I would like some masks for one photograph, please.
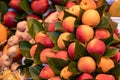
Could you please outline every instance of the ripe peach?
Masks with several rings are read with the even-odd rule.
[[[71,1],[68,1],[65,5],[66,8],[69,8],[76,5],[76,3]]]
[[[74,24],[76,18],[71,16],[70,16],[66,18],[65,18],[62,23],[63,28],[67,31],[71,33],[74,32],[74,27],[75,29]]]
[[[101,55],[103,55],[105,51],[106,47],[104,42],[98,39],[93,39],[89,42],[88,42],[87,46],[87,50],[90,54],[95,53]]]
[[[81,25],[77,27],[76,33],[76,37],[79,41],[83,42],[87,42],[91,39],[93,38],[94,32],[94,31],[90,26],[86,25]]]
[[[38,43],[40,43],[47,47],[53,47],[54,45],[52,41],[50,39],[48,35],[48,34],[41,32],[40,32],[36,34],[35,37],[35,41]]]
[[[34,57],[34,55],[37,47],[37,43],[36,45],[33,45],[30,50],[30,54],[33,59]]]
[[[49,80],[61,80],[59,76],[55,76],[48,79]]]
[[[82,20],[83,24],[88,25],[93,27],[98,25],[100,22],[100,17],[99,13],[95,10],[94,9],[90,9],[86,11],[85,11],[82,16]]]
[[[82,80],[93,79],[93,76],[87,73],[85,73],[81,74],[80,76],[78,76],[76,80]]]
[[[60,49],[64,49],[65,47],[64,40],[67,41],[71,38],[69,38],[71,35],[71,33],[67,32],[63,32],[65,33],[61,33],[59,37],[58,36],[57,44]]]
[[[106,72],[115,66],[114,61],[113,63],[112,59],[105,57],[101,57],[101,59],[99,63],[98,62],[98,67],[100,67],[104,73],[105,72]]]
[[[68,66],[66,66],[61,70],[60,75],[60,77],[64,77],[62,78],[69,80],[69,78],[72,74],[72,72],[68,71]]]
[[[43,66],[45,67],[40,71],[39,76],[40,78],[44,79],[48,79],[55,76],[55,73],[54,72],[48,64],[47,66]]]
[[[120,52],[118,50],[115,55],[116,56],[114,56],[111,58],[118,62],[120,62]]]
[[[27,19],[35,19],[40,20],[40,17],[34,14],[28,14],[26,18]]]
[[[96,76],[96,80],[115,80],[114,76],[109,74],[99,74]]]
[[[92,9],[96,9],[97,5],[96,7],[96,4],[94,0],[82,0],[80,3],[80,7],[85,10]]]
[[[59,12],[58,17],[58,19],[62,21],[64,16],[64,11],[60,11],[62,12]]]
[[[67,51],[63,50],[59,51],[56,53],[56,58],[59,58],[64,60],[68,60],[68,56]]]
[[[72,42],[68,47],[68,54],[71,59],[74,59],[74,55],[75,47],[75,42]]]
[[[96,64],[93,58],[88,56],[83,56],[85,57],[81,57],[78,62],[77,66],[79,70],[79,71],[87,73],[91,73],[95,71],[96,67]]]
[[[100,39],[105,39],[109,37],[110,37],[110,33],[107,29],[103,28],[99,28],[95,30],[95,38]]]
[[[51,51],[51,48],[46,48],[42,50],[40,54],[40,61],[43,63],[48,63],[47,58],[48,57],[54,57],[55,59],[56,53]]]
[[[54,21],[52,22],[48,25],[48,31],[50,32],[54,32],[55,30],[54,26],[55,28],[54,24],[55,26],[55,21]]]

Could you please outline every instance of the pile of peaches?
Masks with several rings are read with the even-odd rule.
[[[115,45],[120,43],[119,35],[117,27],[117,23],[113,22],[110,15],[106,10],[108,9],[107,3],[103,2],[105,0],[96,2],[93,0],[80,0],[61,2],[59,2],[63,0],[51,0],[48,4],[47,0],[34,0],[31,4],[31,9],[25,8],[24,9],[27,13],[32,10],[37,16],[27,16],[24,21],[23,19],[17,23],[13,25],[7,21],[7,17],[4,17],[4,21],[6,26],[16,26],[16,30],[15,34],[11,36],[8,40],[7,44],[8,48],[2,50],[9,56],[13,56],[13,58],[12,62],[11,63],[16,61],[16,58],[14,61],[14,58],[20,56],[19,59],[21,60],[21,64],[16,68],[21,70],[21,73],[25,74],[28,78],[32,78],[34,80],[120,80],[120,53],[119,48]],[[14,54],[7,54],[9,50],[14,44],[14,46],[18,45],[16,50],[20,50],[15,52],[20,54],[15,56],[14,57],[15,51]],[[49,4],[53,5],[51,9],[47,12]],[[36,2],[40,2],[41,7],[34,7],[40,5]],[[45,18],[41,19],[40,20],[39,16],[43,16]],[[25,3],[20,3],[21,7]],[[17,7],[18,11],[21,11],[21,9]],[[47,16],[46,15],[45,17],[46,13],[50,13]],[[10,5],[14,5],[12,3],[12,1]],[[12,53],[12,48],[11,51]]]

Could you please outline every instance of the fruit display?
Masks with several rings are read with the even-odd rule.
[[[0,23],[0,62],[0,80],[120,80],[120,34],[118,28],[118,23],[113,21],[111,18],[111,16],[119,17],[112,11],[116,3],[119,7],[119,1],[114,2],[111,6],[104,0],[100,0],[96,1],[92,0],[5,0],[7,1],[1,0],[0,3],[1,22]]]

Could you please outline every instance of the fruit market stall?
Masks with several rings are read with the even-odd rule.
[[[0,3],[1,22],[0,23],[0,80],[120,80],[120,1],[118,0],[115,1],[111,0],[111,3],[106,0],[49,0],[1,0]]]

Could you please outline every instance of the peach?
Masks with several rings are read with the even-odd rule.
[[[78,17],[79,17],[80,13],[80,6],[79,5],[75,5],[71,7],[67,10],[67,11],[72,14]]]
[[[69,8],[76,5],[76,3],[71,1],[68,1],[65,5],[66,8]]]
[[[93,27],[97,26],[100,22],[100,17],[99,13],[95,10],[94,9],[90,9],[86,11],[85,11],[82,16],[82,23],[86,25],[92,26]]]
[[[54,24],[55,26],[55,21],[54,21],[52,22],[48,25],[48,31],[50,32],[54,32],[55,30],[54,26],[55,28]]]
[[[62,21],[64,16],[64,11],[60,11],[58,15],[58,19]]]
[[[93,58],[88,56],[83,56],[85,57],[81,57],[78,62],[77,66],[79,71],[87,73],[91,73],[94,72],[96,68],[96,64]]]
[[[59,76],[55,76],[48,79],[49,80],[61,80]]]
[[[63,20],[62,25],[63,28],[67,31],[71,33],[74,32],[74,27],[75,29],[74,24],[74,23],[76,19],[75,17],[70,16],[68,17],[67,17]]]
[[[95,53],[100,55],[104,55],[104,54],[106,47],[104,42],[98,39],[93,39],[89,42],[88,42],[87,46],[87,50],[90,54]]]
[[[74,59],[74,55],[75,51],[74,53],[75,49],[75,42],[72,42],[68,47],[68,54],[71,59]]]
[[[114,76],[109,74],[99,74],[96,76],[96,80],[115,80]]]
[[[37,47],[37,43],[36,45],[33,45],[30,49],[30,55],[33,59],[34,57],[34,55]]]
[[[94,0],[82,0],[80,3],[80,7],[85,10],[92,9],[96,9],[97,5],[96,7],[96,4]]]
[[[51,51],[51,48],[46,48],[42,50],[40,54],[40,61],[43,63],[48,63],[47,58],[48,57],[54,57],[55,59],[56,53]]]
[[[34,14],[28,14],[26,18],[26,20],[29,19],[34,19],[41,20],[40,17]]]
[[[111,58],[118,62],[120,62],[120,52],[118,50],[115,55],[116,56],[114,56]]]
[[[54,45],[52,41],[50,39],[48,35],[49,34],[47,34],[43,32],[38,32],[35,36],[35,40],[37,43],[41,43],[42,44],[46,47],[53,47]]]
[[[45,66],[44,65],[44,69],[43,67],[39,74],[39,77],[43,79],[48,79],[55,76],[55,73],[54,72],[49,65]]]
[[[65,79],[69,80],[69,78],[72,74],[72,72],[68,71],[68,66],[66,66],[61,70],[60,75],[61,79],[63,77]]]
[[[87,42],[91,39],[93,38],[94,34],[94,30],[92,29],[93,28],[87,25],[81,25],[77,27],[76,33],[76,37],[79,41],[83,42]]]
[[[57,43],[57,44],[60,49],[64,49],[65,47],[64,40],[67,41],[69,41],[70,38],[69,38],[71,35],[71,33],[67,32],[63,32],[63,34],[62,32],[58,38]]]
[[[103,28],[99,28],[95,30],[95,38],[100,39],[108,39],[106,38],[110,37],[110,33],[107,29]]]
[[[98,62],[98,67],[100,67],[101,68],[103,72],[107,72],[108,71],[116,65],[114,64],[113,60],[107,57],[101,57],[99,64]]]
[[[92,75],[87,73],[85,73],[81,74],[80,76],[78,76],[76,80],[82,80],[93,79],[93,76]]]
[[[67,51],[63,50],[59,51],[56,53],[56,58],[59,58],[64,60],[68,60],[68,55]]]

